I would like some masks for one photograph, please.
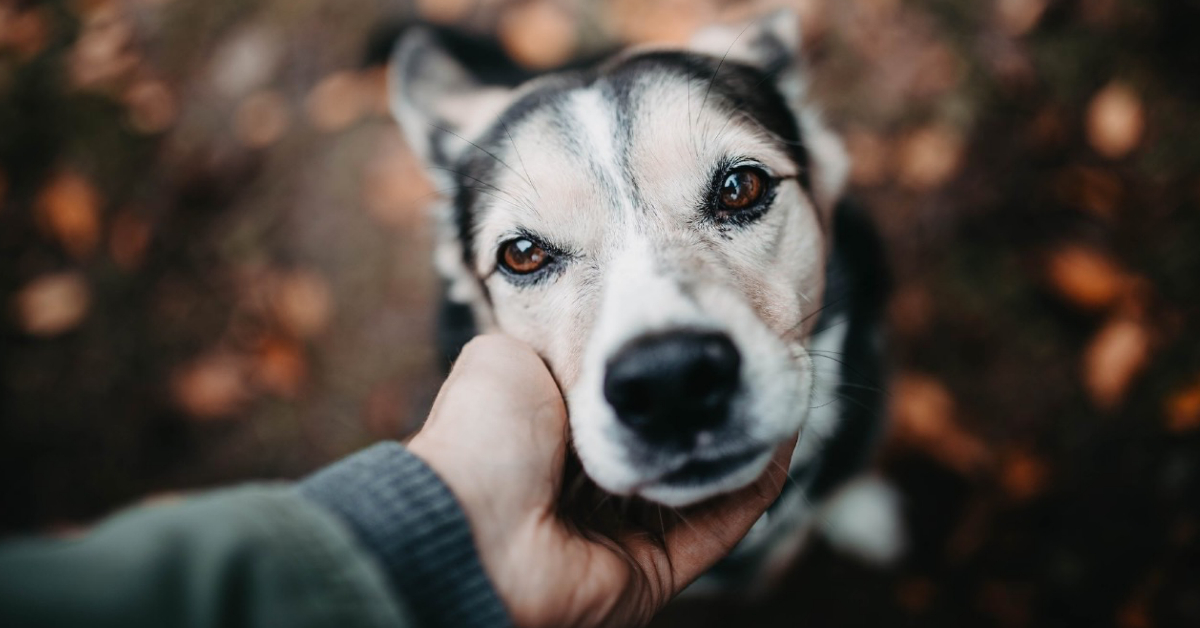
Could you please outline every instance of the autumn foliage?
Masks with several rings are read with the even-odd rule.
[[[623,43],[680,43],[709,21],[740,19],[785,4],[797,11],[812,72],[810,90],[844,138],[853,162],[850,193],[874,216],[885,240],[894,287],[888,310],[890,428],[878,466],[903,492],[912,541],[910,556],[895,569],[875,572],[817,543],[777,589],[750,605],[721,602],[679,606],[662,618],[662,626],[1200,626],[1200,108],[1200,7],[1194,1],[1078,0],[911,1],[419,0],[382,3],[324,0],[0,0],[0,459],[3,530],[24,530],[85,520],[151,490],[185,488],[244,478],[292,477],[376,439],[402,436],[420,423],[440,379],[433,324],[439,288],[431,263],[427,201],[437,195],[388,118],[381,38],[418,19],[494,37],[518,63],[537,71]]]

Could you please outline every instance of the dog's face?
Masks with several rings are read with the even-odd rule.
[[[567,396],[574,442],[587,474],[602,488],[674,506],[688,504],[750,484],[763,472],[777,446],[800,430],[809,412],[813,373],[804,345],[822,298],[830,209],[844,179],[845,159],[838,143],[803,106],[793,19],[778,15],[746,28],[713,28],[699,34],[690,51],[634,50],[589,70],[543,76],[513,90],[479,86],[423,32],[410,33],[399,46],[392,66],[393,107],[413,149],[426,160],[431,176],[447,193],[437,263],[451,284],[451,298],[470,303],[483,330],[497,329],[530,343],[546,360]]]

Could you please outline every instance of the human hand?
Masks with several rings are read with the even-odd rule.
[[[527,346],[506,336],[482,336],[468,343],[442,388],[426,423],[409,444],[409,449],[428,463],[448,484],[466,512],[484,566],[516,625],[525,627],[614,626],[644,625],[675,595],[733,548],[781,491],[792,444],[781,447],[767,473],[754,485],[686,510],[686,524],[659,531],[631,529],[612,539],[602,538],[561,519],[557,511],[569,441],[566,409],[561,393],[543,361]]]

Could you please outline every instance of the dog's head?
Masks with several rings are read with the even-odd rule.
[[[416,31],[404,36],[393,58],[390,76],[394,114],[438,187],[446,191],[436,262],[450,284],[450,298],[470,304],[482,330],[501,330],[530,344],[546,359],[567,397],[575,446],[586,471],[599,486],[618,494],[633,494],[668,505],[684,505],[750,484],[763,472],[777,446],[801,429],[809,411],[813,373],[804,345],[822,299],[832,208],[843,184],[847,164],[841,146],[807,107],[799,63],[796,21],[790,14],[776,14],[746,27],[712,27],[697,34],[688,50],[634,49],[585,70],[547,74],[513,89],[482,85],[437,45],[430,32]]]

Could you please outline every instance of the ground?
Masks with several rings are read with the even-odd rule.
[[[1001,0],[969,4],[943,0],[797,1],[817,95],[855,158],[851,191],[881,226],[896,284],[889,311],[891,428],[878,468],[902,489],[912,548],[900,565],[879,571],[816,544],[773,591],[753,601],[680,604],[662,617],[660,626],[1200,626],[1200,80],[1200,4],[1193,0]],[[505,1],[159,0],[39,2],[0,0],[0,507],[0,528],[8,532],[73,528],[143,495],[247,479],[295,477],[377,439],[411,432],[425,414],[442,374],[433,339],[437,284],[430,262],[429,188],[386,115],[378,61],[394,25],[420,18],[499,38],[512,56],[536,70],[620,41],[679,40],[710,18],[744,15],[781,3]]]

